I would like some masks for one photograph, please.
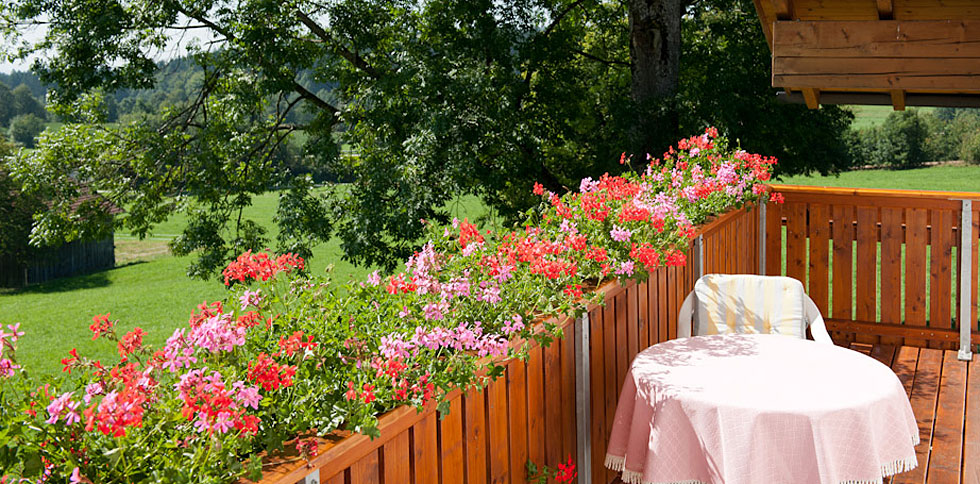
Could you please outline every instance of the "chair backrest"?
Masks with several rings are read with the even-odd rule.
[[[782,334],[805,338],[807,329],[806,304],[808,298],[800,281],[787,277],[749,275],[707,274],[697,281],[693,292],[694,300],[692,308],[695,335],[742,333]]]

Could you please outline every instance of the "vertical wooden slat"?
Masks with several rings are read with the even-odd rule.
[[[502,484],[511,482],[510,474],[509,445],[510,436],[508,432],[508,410],[505,380],[499,378],[486,386],[487,398],[489,453],[489,468],[492,484]],[[554,348],[558,345],[554,343],[550,346]],[[549,394],[556,392],[545,392]],[[550,431],[546,427],[546,432]]]
[[[853,222],[854,218],[854,211],[852,206],[838,204],[833,206],[832,212],[833,220],[832,234],[833,246],[832,317],[845,320],[854,320],[852,309],[853,267],[853,251],[855,234]],[[832,336],[836,339],[851,339],[850,335],[836,334]]]
[[[927,349],[921,349],[912,389],[911,404],[919,426],[920,445],[916,446],[916,455],[918,466],[911,471],[895,476],[893,483],[900,484],[923,483],[929,463],[930,453],[930,445],[935,417],[935,412],[938,395],[939,380],[941,375],[943,354],[941,350]]]
[[[604,349],[602,323],[602,308],[593,310],[589,313],[590,333],[590,351],[591,415],[591,440],[590,444],[592,455],[591,468],[592,472],[591,481],[598,484],[605,475],[604,465],[606,428],[605,415],[605,390],[603,364],[604,360],[603,353]]]
[[[671,324],[676,325],[676,320],[673,324],[669,322],[668,305],[669,301],[667,277],[667,268],[661,268],[657,270],[658,284],[656,296],[657,309],[658,313],[658,322],[659,334],[658,341],[665,341],[669,340],[669,334],[668,329]]]
[[[959,483],[963,443],[966,391],[967,363],[958,360],[956,351],[946,350],[944,354],[942,373],[930,461],[926,481],[934,483]]]
[[[809,213],[809,259],[808,294],[817,306],[822,314],[828,314],[829,298],[828,294],[829,288],[829,258],[828,254],[830,237],[829,218],[829,210],[826,204],[810,204]]]
[[[962,474],[962,482],[967,483],[980,482],[980,364],[975,356],[973,361],[968,363],[967,378],[967,393],[965,407],[965,424]]]
[[[905,298],[905,324],[912,326],[926,326],[926,252],[927,224],[927,211],[923,209],[907,209],[906,214],[906,266],[904,286]],[[914,339],[906,338],[905,344],[916,346],[925,346],[927,341],[923,339]]]
[[[901,253],[903,239],[902,224],[902,210],[895,208],[881,208],[881,255],[880,259],[881,271],[881,295],[880,306],[881,322],[893,324],[901,324],[901,299],[902,295],[901,278],[901,270],[902,266]],[[890,344],[903,344],[903,339],[894,337],[882,337],[880,342]]]
[[[640,349],[644,347],[644,342],[641,336],[643,327],[641,327],[642,319],[638,315],[637,287],[635,283],[630,288],[623,292],[626,300],[626,315],[628,335],[627,336],[629,347],[628,346],[627,365],[631,362]]]
[[[629,323],[627,319],[626,302],[624,292],[620,292],[614,299],[615,311],[616,345],[616,374],[617,390],[620,389],[629,364],[629,356],[630,346],[628,336],[628,331]]]
[[[346,482],[345,476],[345,472],[341,471],[327,479],[320,480],[324,484],[345,484]],[[395,481],[398,482],[410,482],[408,481]],[[406,438],[407,440],[407,433]]]
[[[559,344],[553,343],[545,349],[545,399],[546,405],[545,412],[546,418],[545,431],[547,436],[546,441],[546,461],[549,466],[555,467],[560,459],[564,444],[561,439],[563,429],[562,418],[562,394],[561,353]]]
[[[486,454],[487,442],[486,436],[485,397],[484,393],[472,390],[465,394],[463,401],[465,411],[464,420],[464,427],[467,483],[487,483],[487,458]],[[531,393],[529,388],[528,395],[530,399]],[[531,359],[533,360],[533,353]]]
[[[544,355],[541,346],[535,346],[530,353],[527,366],[526,379],[528,389],[527,396],[528,420],[529,424],[528,433],[528,458],[536,464],[541,465],[545,459],[545,440],[547,436],[545,430],[544,364]]]
[[[660,342],[660,322],[658,306],[658,283],[659,279],[653,274],[647,283],[647,292],[645,296],[647,301],[649,318],[650,338],[650,345]]]
[[[575,323],[567,325],[564,330],[564,336],[560,342],[561,348],[561,399],[561,408],[562,436],[563,450],[561,457],[574,456],[577,451],[576,420],[576,413],[575,409],[576,401],[575,394],[576,390],[575,385],[576,374],[575,359],[575,342],[577,337]],[[512,474],[515,481],[524,474]]]
[[[786,244],[786,275],[797,279],[806,285],[806,203],[792,203],[787,202],[782,209],[787,219]]]
[[[437,427],[437,417],[435,413],[430,413],[413,426],[412,430],[414,459],[415,465],[415,484],[439,484],[439,459]]]
[[[374,450],[356,462],[350,467],[350,480],[351,484],[376,484],[380,481],[379,468],[379,457],[378,450]],[[437,480],[430,482],[438,482]]]
[[[407,483],[411,482],[409,432],[401,432],[384,445],[383,449],[384,469],[384,483],[395,483],[400,482]],[[462,445],[461,436],[459,442],[460,448]],[[340,483],[344,482],[341,478]],[[453,401],[459,401],[459,398]]]
[[[932,221],[930,233],[930,314],[929,319],[930,327],[942,328],[947,329],[951,328],[951,298],[952,230],[953,218],[951,210],[934,210],[932,214]]]
[[[464,460],[462,408],[462,397],[452,398],[449,403],[450,407],[448,415],[441,415],[438,423],[440,439],[440,459],[442,480],[440,484],[462,484],[464,480]],[[386,477],[389,463],[388,455],[385,453],[385,465]],[[525,397],[523,392],[517,395],[521,398],[514,398],[513,401],[523,401]],[[401,480],[390,480],[386,478],[385,484],[396,482],[408,482]],[[523,363],[519,362],[519,366],[523,367]],[[507,368],[516,365],[512,363]]]
[[[681,301],[678,296],[683,289],[684,283],[681,278],[683,274],[678,267],[671,267],[667,269],[668,285],[668,308],[667,319],[668,325],[667,330],[668,340],[676,339],[677,335],[677,321],[679,305]]]
[[[856,289],[855,319],[862,321],[877,321],[877,284],[876,279],[878,267],[877,261],[878,253],[878,212],[876,208],[858,206],[856,212],[857,223],[856,234]],[[878,337],[866,337],[859,334],[856,340],[860,342],[873,343],[878,341]]]
[[[528,459],[528,425],[526,369],[525,363],[519,360],[514,360],[507,365],[506,376],[509,411],[509,427],[511,476],[518,482],[526,474],[525,465]]]
[[[607,447],[610,433],[620,389],[620,380],[617,379],[616,366],[617,347],[615,325],[616,327],[614,303],[612,298],[606,298],[603,310],[603,342],[604,346],[603,357],[604,373],[602,379],[604,383],[605,402],[602,408],[605,413],[606,431],[601,446],[602,450]],[[606,469],[606,478],[614,475],[613,471]]]
[[[766,208],[766,274],[775,276],[782,275],[782,248],[783,242],[782,221],[782,204],[772,203],[767,203]]]
[[[638,309],[640,343],[639,347],[640,351],[650,346],[655,343],[652,336],[652,323],[649,304],[649,282],[641,282],[635,287],[634,296]]]

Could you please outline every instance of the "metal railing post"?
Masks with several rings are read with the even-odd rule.
[[[766,275],[766,235],[766,212],[767,204],[765,201],[761,201],[758,206],[759,210],[758,233],[757,241],[758,239],[758,275]]]
[[[958,355],[959,360],[967,361],[972,360],[971,335],[972,328],[975,323],[972,319],[972,295],[976,289],[973,287],[972,274],[972,242],[973,233],[972,200],[962,200],[962,209],[960,226],[961,243],[959,253],[960,266],[959,270],[960,290],[960,312],[958,320],[960,331],[960,345]]]
[[[704,275],[704,242],[703,235],[699,235],[694,241],[694,271],[698,278]]]
[[[591,393],[590,370],[590,327],[589,316],[587,312],[575,319],[575,338],[574,351],[575,355],[576,389],[575,398],[577,446],[577,459],[579,471],[578,482],[582,484],[591,484],[592,471],[591,450],[591,414],[590,401]]]

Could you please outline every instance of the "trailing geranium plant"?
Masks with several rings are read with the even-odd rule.
[[[111,314],[96,315],[89,328],[93,337],[115,346],[120,357],[115,363],[95,361],[73,350],[63,359],[64,377],[51,381],[35,381],[15,362],[15,343],[23,333],[13,324],[0,337],[0,482],[55,480],[77,482],[228,482],[245,475],[257,480],[263,467],[258,452],[299,454],[297,460],[317,454],[316,438],[341,429],[377,436],[377,416],[396,407],[436,405],[447,412],[444,396],[453,389],[480,386],[502,374],[502,363],[510,358],[525,358],[531,341],[547,344],[560,333],[558,318],[582,312],[589,301],[602,299],[591,290],[612,277],[642,279],[659,266],[685,264],[685,253],[696,226],[710,216],[768,195],[765,185],[775,160],[728,149],[712,128],[704,134],[686,139],[638,172],[583,180],[579,191],[558,196],[533,186],[543,205],[530,213],[525,224],[510,230],[482,230],[467,220],[429,227],[429,239],[396,274],[373,274],[338,289],[327,277],[305,274],[305,261],[292,254],[243,253],[222,272],[230,293],[224,302],[204,302],[191,312],[187,326],[176,329],[161,348],[145,346],[141,328],[118,337]]]

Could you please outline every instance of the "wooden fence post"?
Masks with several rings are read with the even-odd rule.
[[[960,314],[958,320],[960,331],[960,343],[958,358],[965,361],[972,360],[971,335],[972,328],[975,323],[972,319],[972,294],[977,290],[973,287],[972,274],[972,246],[973,239],[972,200],[962,200],[961,220],[959,225],[961,238],[960,249],[958,253],[960,264],[959,274],[960,278]]]
[[[758,205],[759,213],[757,246],[758,252],[758,274],[762,276],[766,274],[766,223],[766,213],[767,203],[762,199]]]
[[[575,385],[576,389],[575,398],[577,444],[578,482],[582,484],[591,484],[592,469],[591,430],[591,415],[590,400],[591,396],[590,335],[590,327],[589,316],[587,312],[575,319],[575,340],[574,344],[575,362]]]

